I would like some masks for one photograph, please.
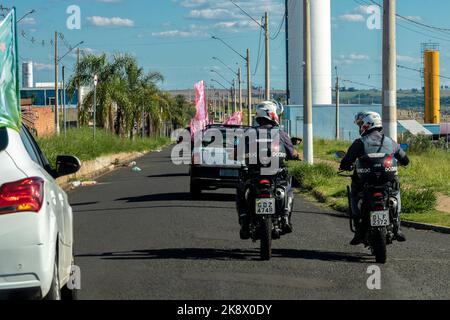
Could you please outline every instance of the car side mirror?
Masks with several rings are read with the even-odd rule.
[[[303,142],[303,139],[297,137],[293,137],[292,139],[291,137],[291,141],[294,146],[299,145]]]
[[[56,164],[56,171],[59,177],[70,175],[75,173],[79,171],[81,167],[81,163],[79,159],[77,157],[71,156],[64,156],[62,155],[57,157]]]
[[[347,153],[343,151],[339,151],[335,153],[335,155],[337,159],[341,159],[345,158],[346,154]]]

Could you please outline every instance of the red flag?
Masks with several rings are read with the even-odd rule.
[[[242,119],[243,117],[242,112],[235,112],[232,116],[227,119],[224,124],[227,125],[242,125]]]
[[[193,137],[197,132],[204,130],[209,121],[207,106],[206,102],[205,87],[204,81],[199,81],[201,82],[196,83],[194,87],[195,88],[196,98],[195,102],[196,106],[196,113],[195,117],[191,121],[191,133]]]

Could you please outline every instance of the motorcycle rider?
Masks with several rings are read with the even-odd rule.
[[[407,166],[410,162],[407,155],[393,139],[386,137],[383,133],[383,126],[381,116],[375,112],[368,111],[358,113],[355,117],[355,124],[359,126],[361,138],[356,139],[341,162],[340,170],[348,171],[352,171],[356,160],[365,155],[375,153],[381,153],[393,155],[398,161],[400,165]],[[356,227],[356,232],[354,237],[350,244],[355,245],[361,244],[364,240],[365,231],[361,227],[361,212],[358,204],[360,199],[359,195],[363,188],[355,171],[352,178],[351,207],[352,217]],[[398,176],[395,182],[396,190],[394,195],[398,202],[398,207],[394,230],[395,236],[395,240],[402,242],[407,241],[400,227],[401,199]]]
[[[274,130],[279,130],[280,143],[284,146],[286,156],[285,160],[299,160],[299,154],[295,149],[290,136],[284,131],[280,129],[279,116],[282,112],[277,104],[271,101],[265,101],[256,106],[255,126],[253,127],[257,129]],[[240,181],[237,191],[237,208],[239,216],[239,222],[241,227],[240,234],[241,239],[246,240],[250,238],[249,227],[248,210],[245,198],[245,181]],[[291,218],[289,214],[286,218],[285,227],[283,231],[287,234],[292,232]],[[287,199],[293,199],[293,191],[290,182],[288,183],[286,195]],[[286,207],[288,204],[288,200],[286,200]],[[297,144],[301,142],[300,139]],[[285,208],[289,211],[289,208]]]

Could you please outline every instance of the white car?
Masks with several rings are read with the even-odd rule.
[[[59,187],[55,180],[58,177],[74,173],[80,169],[81,165],[77,158],[70,156],[62,156],[58,157],[55,171],[50,165],[29,131],[24,126],[20,133],[12,129],[0,128],[0,299],[44,299],[55,300],[75,298],[76,290],[69,290],[74,287],[68,283],[73,280],[72,271],[76,270],[73,257],[73,217],[66,193]]]

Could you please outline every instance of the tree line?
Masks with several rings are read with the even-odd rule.
[[[131,138],[144,128],[147,135],[157,135],[164,123],[170,123],[175,128],[184,127],[195,114],[195,108],[181,95],[173,97],[168,93],[161,90],[159,86],[165,79],[161,73],[152,71],[146,72],[139,64],[136,58],[128,54],[116,54],[110,57],[106,54],[97,55],[90,54],[83,57],[75,68],[74,73],[69,82],[68,87],[69,95],[73,95],[76,89],[81,86],[93,88],[93,76],[98,75],[98,83],[96,91],[96,122],[98,126],[122,136],[127,136]],[[91,120],[94,102],[94,89],[90,91],[80,103],[79,118],[80,125],[88,125]]]

